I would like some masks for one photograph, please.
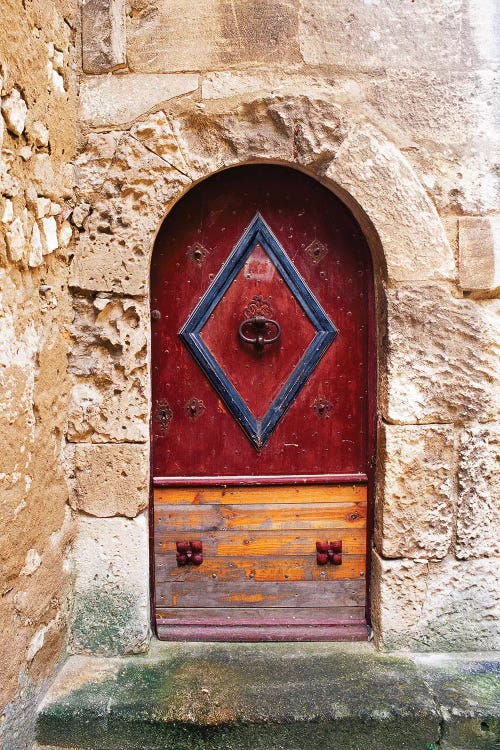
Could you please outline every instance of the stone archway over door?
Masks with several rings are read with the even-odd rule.
[[[172,209],[157,239],[151,270],[152,341],[152,405],[155,577],[155,616],[158,635],[165,639],[238,640],[323,640],[367,638],[367,583],[371,515],[367,507],[368,485],[374,463],[375,368],[373,278],[369,248],[353,217],[341,201],[313,179],[287,167],[266,164],[244,166],[221,172],[196,186]]]
[[[331,90],[301,93],[284,87],[271,95],[209,101],[201,107],[187,99],[112,133],[90,134],[81,168],[80,195],[92,205],[71,270],[71,285],[87,297],[96,294],[94,309],[99,310],[127,311],[131,328],[113,329],[108,334],[129,353],[128,334],[136,352],[145,352],[148,345],[150,259],[156,236],[165,217],[191,185],[225,168],[258,160],[291,165],[317,178],[349,207],[368,240],[374,261],[378,315],[378,428],[382,438],[378,458],[372,617],[375,636],[387,646],[444,647],[451,642],[462,647],[474,648],[474,627],[484,635],[476,642],[493,643],[479,598],[469,614],[467,633],[453,624],[436,592],[431,609],[416,605],[427,591],[449,590],[452,613],[460,608],[460,591],[494,575],[492,560],[456,560],[451,553],[455,511],[454,488],[453,425],[494,420],[496,367],[491,351],[493,305],[456,296],[454,258],[437,212],[407,160],[376,127],[332,101]],[[127,464],[135,463],[134,477],[122,476],[135,507],[144,508],[147,504],[150,364],[134,355],[126,367],[133,367],[134,377],[110,382],[94,371],[78,379],[72,395],[68,438],[76,443],[75,457],[92,474],[101,464],[117,466],[126,442]],[[123,622],[115,620],[113,642],[118,650],[135,649],[148,638],[149,580],[144,566],[149,540],[144,516],[134,520],[85,517],[77,549],[76,613],[87,623],[91,606],[97,610],[93,622],[100,622],[102,600],[123,616]],[[411,524],[402,525],[396,485],[391,481],[405,461],[411,461],[413,475],[426,477],[426,486],[437,490],[427,494],[417,482],[404,487],[404,498],[412,508]],[[113,565],[113,588],[110,592],[106,566],[90,567],[86,562],[93,548],[105,549]],[[73,639],[76,648],[94,649],[95,637],[75,624]],[[117,528],[127,540],[126,547],[118,542],[110,551],[109,538],[119,538]],[[429,454],[443,457],[439,466],[429,463]],[[422,543],[432,564],[422,562]],[[141,564],[132,565],[130,549]]]

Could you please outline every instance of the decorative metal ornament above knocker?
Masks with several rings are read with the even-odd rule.
[[[272,308],[268,302],[260,295],[255,295],[243,311],[245,318],[240,325],[238,331],[238,336],[242,342],[253,345],[255,351],[262,351],[264,347],[277,342],[281,336],[281,328],[278,322],[271,317],[274,313]]]

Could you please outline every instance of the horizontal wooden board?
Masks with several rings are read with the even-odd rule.
[[[180,626],[173,626],[157,625],[157,638],[166,641],[231,642],[259,643],[264,642],[348,642],[365,641],[369,638],[366,623],[324,626],[238,626],[240,625],[204,627],[184,625]]]
[[[185,625],[189,624],[200,627],[236,625],[245,626],[260,626],[267,624],[279,627],[288,626],[307,626],[316,627],[350,623],[363,623],[365,615],[364,607],[359,606],[351,607],[330,606],[317,610],[313,608],[273,608],[265,607],[243,608],[179,608],[175,609],[156,607],[156,619],[159,624],[170,625]]]
[[[271,555],[294,556],[309,555],[316,552],[316,540],[324,540],[341,539],[343,543],[343,554],[364,554],[366,549],[366,531],[361,529],[322,528],[324,529],[274,532],[264,531],[219,531],[209,532],[199,535],[203,543],[203,551],[204,559],[217,556],[246,556]],[[181,536],[178,532],[166,531],[161,534],[156,530],[155,539],[155,553],[176,553],[176,540],[195,537],[185,533]]]
[[[259,474],[247,475],[243,474],[233,475],[173,476],[153,476],[153,487],[235,487],[281,485],[301,485],[350,484],[366,483],[368,479],[367,473],[345,473],[329,474],[324,473],[320,474],[279,474],[267,475]]]
[[[155,579],[157,583],[172,581],[196,581],[215,578],[220,581],[242,581],[246,580],[263,581],[314,581],[342,579],[360,579],[365,575],[366,560],[365,555],[343,555],[341,566],[333,565],[317,566],[316,555],[289,557],[271,556],[253,557],[205,557],[203,564],[197,567],[193,566],[178,567],[174,554],[156,556]]]
[[[333,606],[348,607],[365,606],[365,581],[348,581],[304,582],[268,582],[250,583],[199,582],[157,583],[156,588],[156,602],[159,607],[278,607],[282,608],[295,607],[320,607]]]
[[[368,479],[367,473],[350,473],[324,474],[278,474],[268,475],[258,474],[248,475],[242,474],[234,475],[172,476],[153,476],[153,486],[166,488],[173,487],[235,487],[281,485],[298,485],[353,484],[366,483]]]
[[[293,486],[249,487],[199,487],[155,488],[154,493],[155,504],[159,507],[166,504],[170,505],[187,504],[197,505],[212,504],[237,505],[289,504],[296,503],[331,503],[366,502],[367,494],[366,485],[359,484],[353,485],[346,484],[342,485]]]
[[[206,505],[202,506],[180,505],[155,510],[155,526],[159,534],[167,530],[188,531],[194,533],[198,531],[244,529],[253,530],[315,529],[328,527],[332,529],[349,527],[354,528],[366,528],[366,503],[339,503],[333,504],[321,503],[323,504],[281,505]]]

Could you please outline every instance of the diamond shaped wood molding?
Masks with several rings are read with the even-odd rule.
[[[332,342],[338,333],[336,328],[300,275],[283,248],[261,215],[257,213],[236,244],[222,268],[196,306],[180,331],[179,335],[229,411],[239,424],[257,450],[263,447]],[[229,376],[221,366],[204,341],[201,334],[205,325],[253,251],[257,244],[262,247],[313,327],[314,335],[305,351],[263,416],[257,418],[233,385]],[[293,332],[293,321],[288,321],[289,328]]]

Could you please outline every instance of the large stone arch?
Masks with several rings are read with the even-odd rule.
[[[178,104],[167,113],[160,111],[132,125],[130,130],[115,133],[116,147],[99,190],[94,213],[87,224],[87,231],[73,265],[72,282],[76,287],[141,295],[147,288],[148,260],[161,220],[179,198],[193,183],[225,168],[249,162],[266,160],[290,165],[303,170],[320,180],[347,203],[367,234],[380,272],[390,282],[448,280],[454,279],[454,259],[437,212],[411,167],[399,150],[372,123],[352,118],[340,107],[320,97],[282,95],[250,101],[245,105],[222,99],[200,107],[190,100],[185,108]],[[101,149],[110,145],[93,133],[84,163],[79,164],[85,190],[88,177],[94,187],[96,183],[95,169],[107,161]],[[102,235],[106,225],[111,225],[112,234]],[[126,218],[128,227],[120,223],[120,217]]]
[[[414,600],[422,597],[430,572],[428,561],[440,562],[451,550],[454,504],[453,421],[492,419],[495,404],[484,377],[494,376],[495,363],[487,353],[471,346],[489,320],[487,311],[456,297],[454,257],[439,216],[407,160],[377,127],[350,114],[321,94],[281,93],[256,99],[218,99],[202,104],[187,100],[142,118],[125,130],[90,134],[79,164],[80,194],[91,205],[91,213],[82,223],[80,245],[72,263],[71,280],[83,318],[100,332],[97,336],[119,349],[125,364],[112,396],[90,370],[75,384],[69,419],[69,441],[73,441],[76,466],[80,460],[82,477],[97,473],[91,468],[128,450],[135,469],[133,501],[126,512],[116,506],[94,511],[88,498],[74,506],[98,516],[134,515],[147,507],[149,372],[145,349],[149,330],[147,302],[150,258],[157,232],[170,208],[194,183],[230,166],[266,160],[299,168],[324,183],[349,206],[365,233],[373,253],[379,310],[379,397],[380,435],[374,588],[374,625],[378,638],[389,646],[420,645],[422,626]],[[125,579],[117,584],[123,596],[128,619],[138,616],[135,629],[125,622],[116,644],[103,650],[133,651],[147,631],[147,583],[133,577],[133,590],[141,602],[131,608],[130,585]],[[412,476],[420,472],[432,489],[419,498],[419,481],[392,492],[406,461],[412,465]],[[96,520],[83,535],[82,547],[104,540],[106,525],[118,519]],[[93,570],[77,578],[77,595],[89,609],[88,593]],[[77,648],[100,650],[77,627],[74,636]],[[398,468],[387,465],[390,445],[397,446]],[[407,581],[407,590],[392,605],[394,589],[401,590],[401,577]],[[132,319],[128,335],[125,324],[114,325],[122,312]],[[431,647],[447,636],[444,624],[437,637],[426,641]],[[400,494],[406,495],[408,516],[401,518]],[[451,329],[455,340],[447,356],[442,356]],[[456,561],[448,560],[444,575],[453,576]],[[147,544],[144,523],[136,533]],[[139,493],[136,474],[143,477]],[[394,624],[395,608],[401,624]]]

